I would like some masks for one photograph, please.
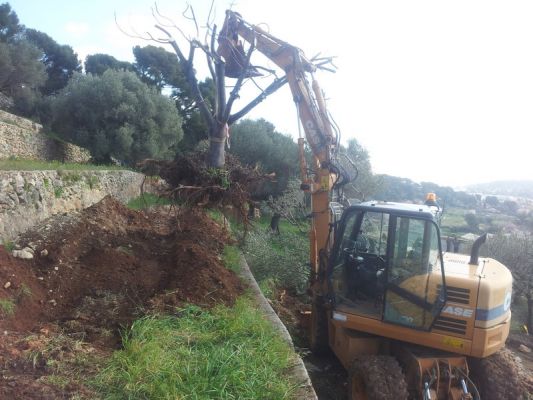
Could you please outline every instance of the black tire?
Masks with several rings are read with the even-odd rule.
[[[312,307],[310,328],[309,341],[309,347],[313,354],[320,356],[330,353],[329,343],[328,324],[327,313],[320,297],[313,300]]]
[[[408,395],[407,386],[404,375],[398,363],[394,357],[379,355],[370,355],[356,358],[353,362],[349,372],[348,391],[350,400],[408,400]]]
[[[529,393],[533,388],[528,386],[528,378],[522,376],[522,368],[513,353],[508,348],[504,348],[496,353],[488,357],[481,359],[469,358],[470,376],[476,385],[482,400],[517,400],[528,399]]]

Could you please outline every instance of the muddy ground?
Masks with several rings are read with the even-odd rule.
[[[86,378],[95,372],[100,361],[120,345],[120,332],[135,319],[149,311],[170,311],[187,302],[207,307],[220,303],[231,304],[244,289],[238,277],[223,266],[221,259],[224,243],[229,240],[226,230],[200,211],[177,212],[168,208],[145,212],[133,211],[109,197],[80,213],[57,216],[19,238],[16,244],[22,249],[31,248],[35,258],[27,260],[12,257],[4,248],[0,246],[0,326],[0,399],[65,399],[74,397],[92,399],[98,397],[86,383]]]

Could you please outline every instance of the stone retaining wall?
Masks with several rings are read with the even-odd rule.
[[[47,171],[0,171],[0,243],[11,240],[20,233],[54,214],[81,210],[97,202],[109,194],[121,201],[126,202],[140,195],[140,188],[145,175],[129,171],[122,171],[108,170],[102,171],[51,170]],[[145,184],[145,191],[150,191],[151,187]]]
[[[63,162],[80,163],[85,163],[89,161],[90,157],[89,151],[78,146],[51,138],[42,133],[42,126],[29,120],[10,114],[4,111],[0,110],[0,159],[6,159],[13,157],[25,159],[46,160],[58,160]]]

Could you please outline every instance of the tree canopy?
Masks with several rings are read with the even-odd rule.
[[[24,36],[32,43],[42,51],[41,60],[45,66],[48,77],[44,85],[41,89],[42,95],[49,95],[54,94],[66,86],[69,80],[72,76],[74,72],[81,72],[81,64],[77,57],[77,55],[69,45],[61,45],[45,33],[32,29],[25,29]]]
[[[257,120],[244,120],[231,127],[230,153],[238,157],[243,164],[253,167],[261,168],[263,172],[276,174],[275,184],[273,188],[269,188],[274,195],[280,194],[285,188],[290,178],[298,175],[298,148],[296,143],[288,136],[276,131],[273,124],[263,119]]]
[[[17,34],[23,29],[23,26],[19,24],[19,20],[17,14],[13,11],[8,3],[0,4],[0,42],[6,42],[13,38]]]
[[[145,84],[133,72],[107,70],[102,76],[75,74],[65,89],[60,92],[53,101],[54,119],[52,123],[52,130],[65,139],[89,149],[97,162],[109,162],[112,156],[130,165],[144,158],[172,158],[174,154],[173,148],[182,137],[181,120],[175,109],[173,102]]]
[[[97,54],[87,55],[85,62],[85,72],[88,74],[102,75],[105,71],[109,69],[118,70],[135,71],[133,64],[124,61],[120,61],[111,55],[98,53]]]
[[[177,109],[183,120],[184,139],[180,146],[184,150],[193,148],[197,143],[208,137],[209,127],[206,121],[201,115],[195,98],[176,55],[160,47],[150,45],[142,47],[138,46],[133,48],[135,59],[135,70],[144,82],[155,87],[160,91],[167,90],[176,104]],[[198,83],[199,91],[210,109],[215,102],[215,86],[212,79],[208,78]]]

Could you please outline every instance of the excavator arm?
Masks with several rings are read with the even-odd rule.
[[[237,77],[242,74],[246,74],[246,59],[240,38],[243,39],[273,62],[284,71],[297,108],[298,115],[308,143],[313,154],[312,176],[309,176],[305,157],[303,137],[299,139],[300,172],[304,190],[311,192],[312,214],[312,225],[310,235],[310,260],[314,277],[319,273],[319,254],[327,250],[330,225],[330,213],[329,209],[330,193],[337,178],[332,167],[332,158],[338,146],[338,136],[331,125],[322,91],[313,74],[318,69],[313,62],[307,59],[300,49],[277,38],[257,26],[247,23],[237,12],[227,11],[225,21],[218,38],[219,47],[218,52],[225,60],[228,68],[231,72],[228,76]]]

